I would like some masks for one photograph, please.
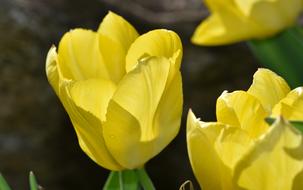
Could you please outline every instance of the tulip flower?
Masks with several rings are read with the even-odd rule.
[[[228,44],[245,40],[256,39],[260,39],[270,37],[285,29],[294,25],[302,10],[303,4],[302,0],[205,0],[206,5],[212,14],[198,26],[192,38],[192,43],[203,45],[221,45]]]
[[[217,118],[217,122],[204,122],[197,118],[190,109],[188,114],[187,125],[187,140],[189,157],[195,175],[200,185],[203,190],[241,190],[245,189],[254,190],[284,190],[303,189],[302,179],[303,169],[303,137],[301,132],[288,123],[285,119],[294,120],[303,120],[303,87],[299,87],[291,91],[286,83],[282,78],[271,71],[266,69],[260,69],[255,73],[253,82],[248,91],[235,91],[230,93],[225,92],[218,98],[216,112]],[[265,121],[265,117],[273,117],[277,118],[276,122],[270,126]]]
[[[182,56],[182,44],[177,34],[171,31],[162,29],[154,30],[140,36],[131,24],[116,14],[109,12],[101,23],[97,31],[82,29],[75,29],[68,32],[64,35],[59,44],[58,53],[54,45],[48,52],[46,63],[46,71],[48,79],[55,92],[60,99],[70,118],[76,132],[81,149],[94,161],[99,165],[110,170],[117,171],[143,167],[146,162],[155,156],[169,144],[179,131],[183,100],[181,75],[179,70]]]

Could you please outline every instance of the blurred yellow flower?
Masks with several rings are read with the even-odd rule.
[[[209,9],[212,14],[198,26],[192,38],[193,43],[201,45],[222,45],[252,39],[257,39],[269,37],[295,24],[297,18],[302,10],[303,4],[302,0],[205,0],[205,4]]]
[[[190,109],[188,114],[187,125],[187,140],[189,156],[194,173],[200,184],[203,190],[235,190],[239,189],[260,190],[296,190],[303,189],[302,179],[303,175],[303,141],[301,132],[288,124],[289,123],[279,116],[292,120],[303,120],[303,87],[297,88],[291,91],[285,81],[279,76],[267,69],[260,69],[255,73],[253,82],[248,91],[235,91],[231,93],[224,92],[218,99],[216,108],[217,122],[203,122],[196,118]],[[263,120],[270,116],[279,118],[271,127]]]
[[[179,131],[183,100],[180,67],[182,56],[182,44],[177,34],[171,31],[162,29],[154,30],[140,36],[134,28],[123,18],[109,11],[101,23],[97,32],[83,29],[72,30],[64,35],[59,44],[58,54],[53,46],[49,51],[46,62],[46,72],[49,81],[65,108],[75,129],[82,150],[93,160],[101,166],[111,170],[135,169],[142,166],[150,159],[159,153],[163,148],[169,144]]]

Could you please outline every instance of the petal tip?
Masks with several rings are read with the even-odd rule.
[[[187,133],[189,133],[194,129],[196,128],[196,123],[200,121],[200,120],[198,117],[197,119],[195,115],[192,110],[193,109],[189,109],[187,117]]]

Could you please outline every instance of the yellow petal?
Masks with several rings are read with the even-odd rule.
[[[181,41],[178,35],[172,31],[163,29],[157,29],[159,30],[154,30],[147,33],[139,37],[135,41],[131,46],[127,54],[126,61],[126,70],[129,71],[135,68],[141,58],[146,55],[151,56],[165,57],[168,59],[173,58],[175,62],[176,68],[180,67],[182,56],[182,46]],[[177,54],[178,55],[175,59],[173,56]]]
[[[104,18],[99,27],[98,32],[99,33],[109,38],[115,42],[122,46],[122,47],[125,52],[123,53],[126,53],[130,46],[135,40],[138,36],[138,34],[134,27],[123,18],[120,16],[112,12],[109,12]]]
[[[247,1],[239,0],[229,1],[215,0],[206,0],[206,4],[209,8],[212,14],[198,26],[192,38],[193,43],[201,45],[223,45],[237,42],[250,39],[258,39],[268,37],[273,35],[285,28],[286,28],[294,24],[302,10],[302,0],[251,0]]]
[[[103,128],[105,141],[111,152],[120,164],[129,169],[140,167],[146,163],[150,159],[161,151],[172,139],[176,134],[179,128],[179,118],[182,106],[178,105],[173,106],[178,110],[171,110],[165,114],[167,118],[163,119],[163,111],[158,109],[163,109],[167,110],[167,105],[171,105],[171,102],[167,103],[160,102],[169,98],[176,100],[176,104],[179,104],[181,95],[176,93],[182,93],[180,89],[181,85],[177,83],[177,90],[172,93],[165,92],[165,89],[174,90],[174,87],[170,88],[166,86],[169,73],[169,59],[151,57],[138,65],[138,67],[127,74],[120,83],[108,107],[107,118]],[[166,97],[172,94],[178,97]],[[181,82],[179,78],[176,82]]]
[[[86,81],[72,82],[63,78],[58,65],[58,61],[55,47],[52,47],[48,54],[46,64],[46,70],[48,79],[65,108],[71,120],[77,135],[80,147],[92,160],[101,166],[110,170],[120,170],[124,168],[118,164],[107,149],[103,137],[101,122],[100,118],[104,118],[106,111],[107,104],[112,93],[113,93],[114,87],[110,82],[100,79],[99,80],[93,79]],[[98,103],[100,107],[97,106]],[[90,100],[94,99],[94,101]]]
[[[102,21],[98,30],[100,43],[99,47],[101,52],[104,63],[105,63],[111,78],[115,83],[118,83],[126,73],[125,64],[125,60],[126,54],[130,46],[138,36],[137,31],[133,28],[134,27],[121,17],[112,12],[109,12]]]
[[[251,147],[249,152],[242,159],[237,165],[234,181],[236,183],[242,188],[252,190],[274,190],[272,189],[281,190],[291,190],[293,185],[293,181],[295,177],[303,168],[303,160],[296,159],[296,155],[291,155],[290,152],[293,149],[297,149],[301,152],[303,147],[302,138],[302,134],[286,122],[280,119],[280,120],[270,127],[268,132],[263,136]]]
[[[238,7],[242,12],[242,14],[243,12],[245,16],[249,16],[250,15],[253,8],[256,3],[261,2],[266,2],[266,0],[261,1],[259,0],[254,0],[244,1],[238,0],[234,0],[236,6],[238,6]],[[268,1],[272,1],[272,2],[274,1],[270,0]]]
[[[56,93],[58,96],[59,92],[59,78],[58,63],[58,56],[56,51],[56,47],[54,46],[52,46],[49,51],[47,55],[46,62],[46,74],[49,82]]]
[[[87,111],[91,113],[102,121],[105,121],[105,117],[108,104],[113,95],[116,88],[116,86],[110,81],[103,79],[90,79],[83,81],[79,81],[75,83],[74,83],[72,87],[70,87],[70,94],[71,98],[76,105]]]
[[[171,140],[175,138],[179,131],[180,127],[182,113],[183,103],[182,80],[180,70],[174,76],[171,81],[166,83],[166,86],[158,105],[154,118],[154,131],[157,135],[157,146],[164,147],[171,142]]]
[[[109,151],[104,141],[101,120],[89,111],[85,110],[77,105],[73,100],[75,94],[78,93],[81,97],[85,94],[78,89],[80,86],[86,84],[83,81],[79,84],[67,81],[62,81],[60,87],[60,93],[59,97],[65,108],[71,120],[77,134],[80,146],[85,153],[94,161],[101,166],[110,170],[121,170],[125,168],[118,164]],[[92,105],[87,102],[83,102],[80,97],[77,103],[85,103],[82,105],[85,109]]]
[[[224,125],[217,123],[204,123],[199,121],[190,110],[188,114],[187,121],[187,144],[190,161],[193,170],[196,178],[198,181],[202,189],[211,190],[232,190],[231,177],[231,170],[224,165],[218,154],[215,149],[215,142],[221,131],[224,127]]]
[[[289,120],[303,120],[303,87],[299,87],[293,90],[275,106],[273,110],[273,117],[277,117],[281,115]]]
[[[271,113],[271,111],[276,104],[289,93],[290,89],[288,85],[283,78],[279,76],[273,72],[267,69],[258,69],[258,70],[254,75],[253,83],[252,84],[248,91],[248,93],[256,97],[262,104],[268,113]]]
[[[106,67],[102,59],[99,49],[99,39],[98,34],[94,32],[89,30],[79,29],[75,29],[65,34],[61,40],[59,46],[58,56],[59,64],[60,69],[64,77],[74,80],[83,80],[91,78],[101,78],[110,79],[110,76]]]
[[[216,106],[216,113],[217,121],[223,123],[233,126],[237,126],[240,127],[241,125],[241,124],[235,111],[233,106],[229,104],[230,100],[230,94],[226,91],[224,91],[221,96],[217,99]]]
[[[222,129],[215,142],[214,146],[219,156],[225,165],[230,168],[233,171],[235,165],[240,159],[247,151],[247,147],[248,147],[252,144],[253,140],[254,139],[250,138],[246,131],[243,130],[237,127],[231,127],[229,126]]]
[[[244,18],[240,12],[234,8],[230,6],[220,6],[219,9],[212,13],[206,20],[202,21],[200,25],[197,27],[192,37],[191,41],[196,44],[201,45],[223,45],[241,41],[249,38],[260,31],[259,27]]]
[[[234,5],[234,4],[233,0],[204,0],[205,5],[213,12],[222,9],[220,8],[225,6],[233,7]]]
[[[257,0],[247,1],[235,0],[238,6],[244,14],[244,15],[249,17],[249,19],[259,24],[263,29],[262,33],[260,35],[265,32],[272,35],[278,32],[283,29],[295,24],[295,22],[299,15],[302,10],[302,0],[290,0],[292,1],[286,0]]]
[[[118,84],[121,79],[122,79],[126,72],[125,65],[125,61],[126,53],[125,51],[120,44],[114,41],[110,38],[106,36],[104,36],[100,34],[99,36],[99,40],[100,44],[99,46],[100,52],[102,56],[102,59],[105,65],[110,79],[117,84]]]
[[[236,124],[241,124],[237,127],[240,127],[246,131],[250,137],[257,137],[265,131],[267,127],[267,125],[264,120],[267,116],[267,112],[264,109],[260,102],[253,96],[243,91],[235,91],[231,93],[224,93],[218,98],[218,102],[216,110],[217,120],[228,125],[237,126]]]

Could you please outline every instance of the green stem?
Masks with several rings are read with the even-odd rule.
[[[112,171],[109,176],[103,188],[103,190],[138,190],[139,186],[139,181],[135,170],[124,170],[122,171]]]
[[[119,181],[120,190],[124,190],[123,178],[122,171],[118,171]]]
[[[144,168],[140,168],[142,169],[137,169],[137,174],[139,178],[140,183],[144,190],[155,190],[155,188],[152,182]]]

